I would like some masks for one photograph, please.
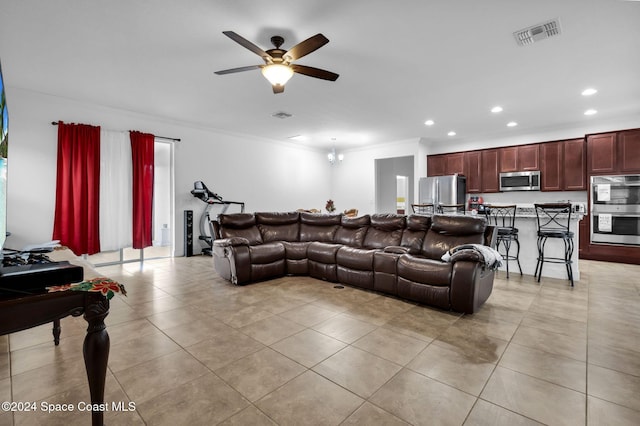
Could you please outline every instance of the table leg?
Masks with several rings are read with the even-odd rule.
[[[85,308],[84,318],[88,323],[87,334],[84,341],[83,351],[90,391],[91,402],[94,408],[104,406],[104,394],[108,359],[110,346],[110,342],[104,321],[109,311],[109,301],[99,293],[88,293]],[[104,410],[92,410],[92,425],[97,426],[102,426]]]
[[[59,345],[60,340],[61,330],[60,319],[55,319],[53,322],[53,329],[54,343],[56,346]]]

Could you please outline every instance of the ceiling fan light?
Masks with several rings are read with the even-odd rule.
[[[286,65],[278,64],[272,64],[263,67],[261,71],[265,78],[273,85],[284,86],[287,82],[293,75],[293,69]]]

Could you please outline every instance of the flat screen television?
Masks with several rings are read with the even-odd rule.
[[[0,250],[4,247],[7,233],[7,213],[6,209],[7,205],[7,174],[8,134],[8,111],[6,101],[5,86],[2,74],[2,67],[0,62],[0,91],[1,95],[0,106],[0,110],[2,118],[1,122],[0,131],[1,140],[0,143]],[[0,251],[0,260],[3,257]]]

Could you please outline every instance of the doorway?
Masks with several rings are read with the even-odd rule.
[[[410,214],[410,206],[413,202],[414,196],[414,156],[405,156],[375,160],[375,213],[393,213]]]
[[[408,214],[409,210],[408,202],[409,200],[409,187],[408,176],[396,176],[396,214]]]

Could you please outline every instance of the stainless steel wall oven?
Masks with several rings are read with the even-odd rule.
[[[640,246],[640,175],[615,175],[613,176],[592,176],[590,188],[591,210],[591,243],[618,244]]]

